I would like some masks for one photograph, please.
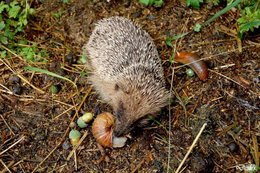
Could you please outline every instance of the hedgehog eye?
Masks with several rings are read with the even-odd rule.
[[[118,83],[117,85],[116,83],[114,88],[116,92],[117,90],[118,92],[119,88]]]

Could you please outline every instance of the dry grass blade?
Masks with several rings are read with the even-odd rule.
[[[11,128],[5,120],[3,116],[1,115],[0,115],[2,119],[12,134],[15,135],[15,134],[12,130]]]
[[[180,170],[184,163],[188,157],[189,155],[192,151],[195,146],[195,144],[196,144],[198,140],[205,128],[207,124],[208,123],[204,123],[196,137],[193,142],[185,156],[182,161],[179,165],[176,171],[175,172],[175,173],[179,173]]]
[[[2,163],[5,167],[2,171],[0,171],[2,173],[4,173],[8,171],[8,172],[12,172],[8,169],[13,166],[15,162],[14,161],[10,161],[10,162],[6,167],[4,164],[2,160],[0,159]]]
[[[43,73],[54,77],[59,78],[63,80],[65,80],[71,83],[71,85],[72,83],[74,87],[77,88],[77,86],[74,82],[67,78],[59,75],[55,73],[51,72],[47,70],[42,69],[34,67],[30,67],[30,66],[24,68],[27,70]]]
[[[46,93],[44,91],[38,88],[32,84],[22,75],[14,71],[6,61],[5,63],[6,60],[0,58],[0,62],[1,60],[3,64],[11,71],[12,71],[12,73],[16,74],[19,78],[33,88],[39,92],[43,94]]]
[[[24,140],[25,137],[23,135],[20,139],[10,146],[5,150],[0,153],[0,156],[6,152],[13,147],[23,140]]]
[[[1,158],[0,160],[1,164],[5,167],[4,170],[1,171],[1,173],[2,173],[6,170],[10,173],[12,173],[10,169],[8,167],[2,160]]]
[[[259,146],[257,140],[256,135],[254,135],[252,136],[253,146],[253,154],[252,152],[254,159],[255,163],[259,168],[259,157],[260,159],[259,152]]]
[[[73,148],[73,149],[70,153],[67,158],[68,161],[74,153],[83,141],[87,136],[88,134],[88,132],[86,131],[79,141],[77,145],[74,147]]]

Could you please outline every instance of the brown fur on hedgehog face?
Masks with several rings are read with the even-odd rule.
[[[114,105],[112,105],[114,109],[114,113],[116,117],[116,121],[114,129],[114,135],[117,136],[121,136],[128,133],[129,132],[136,126],[140,126],[142,127],[148,123],[148,121],[147,116],[150,115],[154,116],[156,112],[158,112],[161,108],[167,104],[168,96],[168,92],[163,86],[160,91],[157,93],[152,93],[155,95],[151,95],[151,93],[147,93],[147,91],[136,89],[134,89],[126,91],[118,91],[116,95],[117,100]]]

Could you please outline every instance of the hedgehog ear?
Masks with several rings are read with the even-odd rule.
[[[114,86],[115,91],[118,91],[120,88],[118,84],[115,84],[115,88]]]

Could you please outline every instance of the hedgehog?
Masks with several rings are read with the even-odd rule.
[[[135,24],[130,20],[124,17],[116,16],[99,20],[90,36],[89,40],[83,47],[83,52],[87,57],[87,67],[90,72],[89,81],[100,96],[102,100],[109,104],[113,109],[116,120],[114,127],[114,136],[121,136],[127,134],[136,126],[143,126],[147,121],[149,115],[154,116],[160,109],[166,105],[169,98],[169,92],[165,86],[165,82],[161,60],[155,45],[152,39],[148,33]]]

